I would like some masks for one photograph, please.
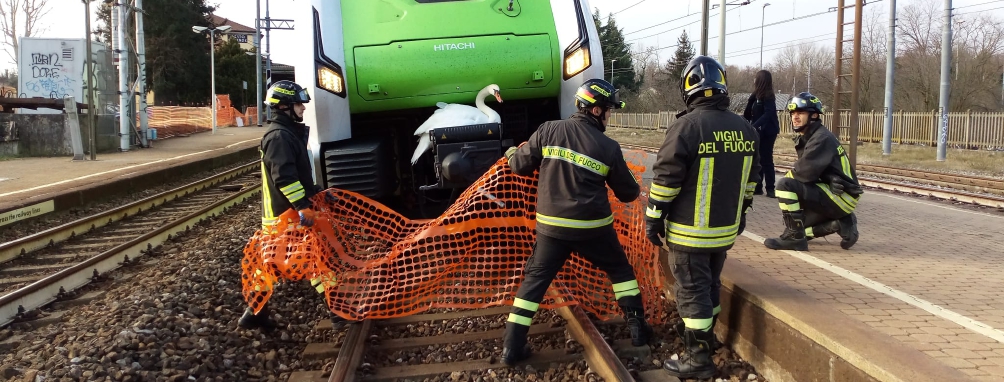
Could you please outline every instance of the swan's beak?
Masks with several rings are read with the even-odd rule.
[[[499,103],[503,103],[503,101],[498,90],[497,89],[494,93],[494,95],[496,99]]]

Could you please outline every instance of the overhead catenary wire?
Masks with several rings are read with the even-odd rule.
[[[611,15],[615,15],[619,13],[623,12],[629,9],[646,1],[648,0],[641,0],[636,3],[618,11],[611,14]]]

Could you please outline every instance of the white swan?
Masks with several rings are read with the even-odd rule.
[[[441,102],[437,103],[438,109],[420,126],[416,130],[414,135],[419,136],[419,143],[412,157],[411,164],[415,164],[422,154],[431,148],[431,141],[428,132],[436,128],[501,122],[501,117],[497,112],[485,105],[484,98],[493,94],[498,102],[502,103],[499,86],[492,83],[481,90],[477,95],[475,102],[477,108],[462,104],[448,104]]]

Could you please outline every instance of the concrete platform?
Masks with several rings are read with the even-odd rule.
[[[154,141],[151,148],[135,148],[131,151],[97,155],[96,160],[73,161],[68,157],[11,159],[0,162],[0,215],[4,216],[29,206],[51,203],[50,207],[57,211],[80,205],[91,199],[108,197],[130,192],[146,185],[163,183],[166,179],[192,173],[249,161],[258,158],[257,146],[266,128],[253,126],[247,127],[218,128],[216,133],[206,132]]]
[[[719,334],[771,381],[835,380],[916,381],[1004,381],[1004,246],[1004,217],[868,190],[857,208],[861,240],[850,250],[840,249],[838,235],[811,241],[809,252],[769,250],[762,245],[764,238],[778,236],[784,229],[777,200],[757,196],[744,233],[730,252],[723,274],[723,310]],[[644,179],[647,187],[650,173]]]

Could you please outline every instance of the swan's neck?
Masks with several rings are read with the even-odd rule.
[[[501,118],[499,114],[485,104],[484,99],[490,95],[488,87],[481,89],[476,98],[476,106],[478,109],[489,117],[489,122],[493,123],[497,123],[501,122]]]

